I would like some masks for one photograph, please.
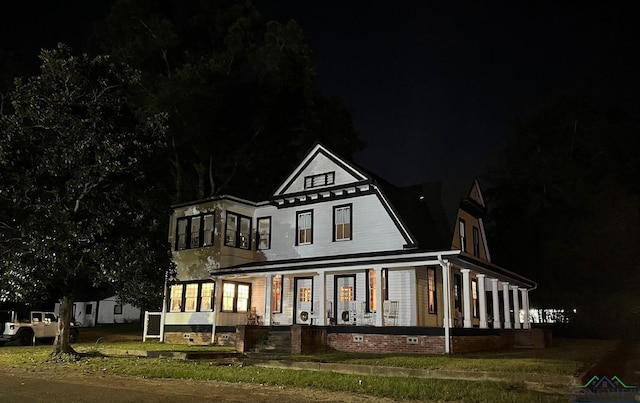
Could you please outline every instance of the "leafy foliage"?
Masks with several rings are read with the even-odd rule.
[[[2,116],[0,135],[0,210],[2,217],[0,228],[0,251],[2,258],[0,285],[2,299],[45,300],[50,297],[71,299],[90,287],[108,286],[117,292],[123,302],[133,302],[144,307],[158,304],[165,273],[172,270],[163,227],[167,200],[166,193],[148,177],[160,153],[166,146],[166,115],[145,113],[132,107],[130,100],[139,87],[140,75],[126,65],[112,62],[107,56],[72,56],[69,48],[61,44],[57,49],[41,52],[41,75],[17,81],[11,96],[14,114]]]
[[[213,2],[189,0],[177,3],[158,0],[117,2],[110,15],[97,29],[93,44],[102,52],[107,52],[141,70],[148,93],[145,103],[169,112],[173,153],[169,166],[175,201],[198,199],[215,194],[230,193],[254,199],[266,198],[312,143],[321,141],[343,155],[350,155],[364,146],[353,127],[350,114],[339,99],[322,96],[315,86],[316,68],[301,28],[293,21],[282,23],[275,21],[264,22],[258,11],[249,3],[226,1]]]

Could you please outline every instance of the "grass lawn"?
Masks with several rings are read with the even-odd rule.
[[[308,355],[285,355],[277,358],[302,361],[325,362],[376,365],[396,367],[429,369],[434,370],[499,372],[522,373],[535,373],[555,375],[576,375],[604,357],[605,354],[615,348],[616,342],[608,340],[555,339],[553,347],[542,349],[516,349],[482,352],[448,356],[436,355],[388,355],[333,352]]]
[[[206,361],[187,361],[167,359],[126,357],[102,357],[99,351],[104,348],[136,350],[175,350],[179,351],[206,350],[228,351],[229,348],[174,345],[151,342],[142,343],[139,329],[132,328],[129,335],[125,332],[115,335],[107,329],[82,329],[79,341],[73,348],[87,354],[78,360],[71,356],[53,361],[48,360],[51,346],[19,347],[0,347],[0,365],[18,367],[31,371],[63,371],[87,374],[109,374],[130,376],[244,382],[269,385],[307,387],[347,392],[353,392],[399,400],[461,401],[484,402],[543,402],[568,401],[568,389],[554,385],[531,390],[522,382],[473,381],[352,375],[320,371],[289,370],[242,366],[216,365]],[[462,371],[519,372],[534,372],[550,374],[571,374],[596,361],[615,346],[613,342],[586,340],[556,340],[556,346],[546,349],[522,349],[468,354],[456,356],[425,356],[350,354],[340,352],[311,355],[285,355],[280,359],[361,364]]]

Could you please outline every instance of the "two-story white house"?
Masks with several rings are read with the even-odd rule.
[[[275,329],[292,329],[303,337],[307,329],[320,329],[321,344],[346,351],[428,353],[449,353],[504,346],[513,331],[529,331],[528,292],[536,286],[535,282],[491,263],[482,219],[486,209],[478,181],[474,179],[458,184],[440,182],[400,188],[391,185],[317,144],[275,191],[269,201],[254,202],[231,196],[221,196],[174,206],[169,236],[178,270],[177,280],[168,287],[162,323],[162,339],[169,342],[186,341],[203,344],[219,344],[243,340],[245,347],[255,341],[247,334]],[[293,352],[299,351],[299,337],[293,336]]]

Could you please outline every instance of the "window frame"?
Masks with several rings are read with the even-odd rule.
[[[367,292],[365,296],[366,302],[366,308],[369,313],[376,312],[378,308],[377,306],[374,306],[376,289],[377,284],[371,282],[371,273],[373,272],[375,278],[375,269],[371,268],[365,270],[365,284]],[[388,300],[388,268],[382,268],[381,270],[382,282],[382,301]],[[374,294],[372,297],[372,293]]]
[[[438,307],[437,300],[437,270],[432,267],[427,267],[427,310],[428,314],[437,314]],[[433,282],[431,281],[433,278]],[[431,275],[432,273],[432,279]]]
[[[475,319],[479,317],[479,300],[478,287],[478,283],[477,279],[471,279],[471,295],[472,311],[472,315]]]
[[[352,203],[347,204],[339,205],[333,207],[333,242],[349,241],[353,239],[353,210]],[[345,223],[337,223],[337,213],[339,209],[348,209],[348,213],[349,237],[337,238],[338,229],[338,225],[343,225],[343,229],[342,231],[344,236],[344,227]]]
[[[325,186],[334,185],[335,183],[335,171],[329,171],[331,172],[320,173],[322,174],[309,175],[304,177],[304,189],[311,189]]]
[[[314,217],[313,210],[304,210],[296,212],[296,235],[295,244],[296,246],[313,244],[313,238]],[[308,214],[310,218],[309,235],[308,237],[311,238],[307,241],[305,238],[305,242],[301,242],[300,231],[300,216]],[[306,230],[308,228],[303,228]]]
[[[256,223],[256,250],[267,250],[271,249],[271,229],[272,221],[271,216],[265,216],[257,218]],[[266,247],[261,247],[261,243],[263,239],[263,235],[261,232],[260,223],[264,221],[268,221],[268,226],[267,239],[268,239]]]
[[[271,303],[271,313],[282,313],[283,311],[282,300],[283,302],[283,284],[284,276],[280,274],[272,276],[271,288],[272,286]],[[279,292],[275,293],[276,287],[276,280],[278,278]],[[276,307],[273,306],[276,305]]]
[[[178,251],[212,246],[214,242],[215,224],[215,212],[206,212],[200,214],[178,217],[176,223],[174,249]],[[193,241],[193,234],[192,229],[194,219],[198,219],[198,245],[192,245]],[[180,224],[186,222],[184,237],[184,247],[181,247],[180,239],[181,241]],[[211,217],[211,229],[205,229],[206,217]],[[210,243],[205,242],[208,233],[210,236]]]
[[[466,223],[464,219],[460,218],[459,221],[459,237],[460,247],[462,252],[467,252],[466,241]]]
[[[173,313],[180,312],[212,312],[214,309],[214,303],[215,289],[216,285],[214,281],[206,281],[201,281],[179,282],[170,285],[169,290],[169,297],[167,303],[167,312]],[[195,298],[195,310],[186,310],[186,291],[188,285],[197,285],[197,289]],[[211,291],[209,309],[202,309],[202,289],[204,284],[212,284]],[[172,310],[172,303],[174,299],[173,292],[173,287],[177,287],[181,287],[179,295],[179,310]]]
[[[251,250],[251,248],[252,218],[238,213],[230,211],[226,211],[225,229],[224,236],[224,245],[230,247],[246,250]],[[229,226],[230,216],[234,216],[236,221],[234,230],[233,245],[228,236],[230,228]],[[246,247],[241,246],[242,242],[242,235],[243,237],[242,226],[243,220],[249,224],[249,227],[245,236],[246,241]]]
[[[237,282],[227,281],[223,281],[221,303],[220,312],[231,313],[245,313],[250,312],[251,306],[251,294],[252,284],[250,283]],[[247,287],[246,310],[238,310],[239,292],[239,287]],[[226,297],[225,288],[226,285],[232,285],[233,287],[232,305],[231,309],[225,309],[225,295]]]
[[[473,252],[474,256],[479,257],[480,257],[480,245],[479,228],[475,226],[472,227],[473,248]]]
[[[123,313],[123,305],[118,303],[114,305],[114,315],[122,315]]]

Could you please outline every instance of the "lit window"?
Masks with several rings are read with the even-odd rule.
[[[369,277],[368,281],[369,285],[369,312],[377,311],[376,289],[377,285],[376,280],[376,274],[374,269],[369,269],[368,273]]]
[[[257,234],[258,244],[257,249],[263,250],[270,249],[271,243],[271,239],[270,235],[271,229],[271,217],[258,218],[257,222],[258,230]]]
[[[299,289],[299,302],[311,302],[312,298],[312,291],[311,287],[304,287]]]
[[[234,311],[234,306],[236,289],[236,285],[232,283],[224,283],[223,287],[222,310],[225,311]]]
[[[178,284],[176,285],[172,285],[170,291],[170,312],[180,312],[181,310],[182,304],[183,284]]]
[[[351,240],[351,205],[347,205],[343,206],[334,207],[334,240],[338,241],[343,240]]]
[[[200,298],[200,311],[208,311],[212,310],[213,305],[212,303],[213,299],[213,295],[214,283],[202,283],[201,287]]]
[[[246,284],[228,283],[223,283],[222,309],[223,311],[232,312],[247,312],[249,307],[250,293],[250,285]]]
[[[236,307],[236,312],[244,312],[248,311],[249,303],[249,292],[250,288],[248,285],[244,285],[238,284],[238,295]]]
[[[353,299],[353,287],[351,286],[341,286],[339,292],[339,299],[341,302],[352,301]]]
[[[378,302],[376,297],[377,291],[377,275],[375,269],[369,269],[366,279],[366,286],[368,289],[368,301],[367,299],[368,307],[368,312],[372,312],[378,310]],[[384,301],[388,299],[387,290],[387,279],[388,269],[384,268],[380,270],[381,276],[380,280],[381,286],[381,300]]]
[[[225,245],[228,246],[244,249],[250,249],[251,219],[248,217],[229,212],[227,214],[225,236]]]
[[[297,213],[297,234],[298,232],[297,241],[297,245],[312,244],[312,230],[313,222],[312,211],[306,211]]]
[[[436,314],[436,308],[437,310],[436,303],[436,272],[434,268],[427,268],[428,282],[428,313],[432,314]]]
[[[272,280],[272,312],[282,312],[282,275],[275,275]]]
[[[478,297],[477,286],[477,280],[473,279],[471,283],[472,299],[472,303],[473,317],[478,317],[479,315]]]
[[[197,306],[198,284],[196,283],[192,283],[190,284],[186,284],[184,304],[184,311],[188,312],[192,312],[196,311]]]

